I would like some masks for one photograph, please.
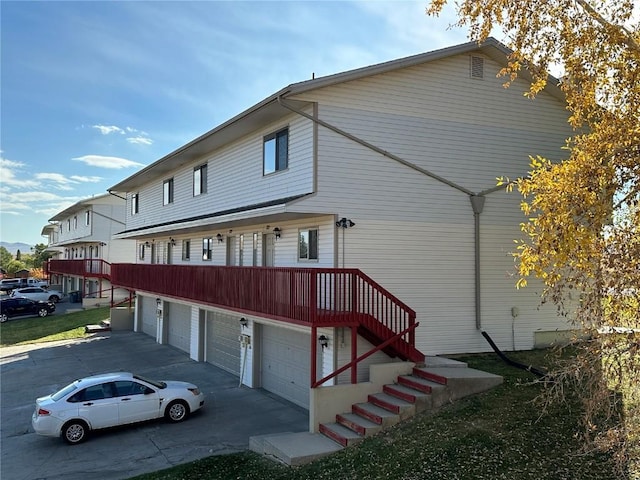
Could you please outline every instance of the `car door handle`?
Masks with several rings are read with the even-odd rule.
[[[129,398],[125,398],[121,399],[121,401],[128,401],[132,399]]]
[[[82,404],[85,406],[89,406],[93,405],[93,402],[89,402]]]

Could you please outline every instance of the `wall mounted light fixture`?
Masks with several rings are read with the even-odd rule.
[[[145,247],[149,247],[150,246],[150,242],[148,241],[147,240],[144,244]]]
[[[329,339],[329,338],[324,335],[320,335],[318,338],[318,341],[323,351],[328,345]]]
[[[156,304],[158,309],[160,308],[162,304],[162,300],[160,298],[156,298]]]
[[[216,236],[216,238],[218,242],[218,243],[222,243],[223,241],[223,237],[219,232]]]
[[[341,228],[349,228],[355,226],[356,224],[350,219],[344,217],[337,221],[336,223],[336,227]]]
[[[242,328],[244,329],[248,325],[248,321],[245,317],[241,317],[239,321]]]
[[[273,230],[274,235],[275,233],[275,238],[278,239],[281,237],[282,231],[279,227],[275,227]]]
[[[170,237],[169,239],[169,243],[171,246],[175,246],[176,244],[176,240],[174,238]]]

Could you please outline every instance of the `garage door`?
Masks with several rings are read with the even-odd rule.
[[[237,317],[233,317],[216,312],[207,312],[206,333],[206,361],[235,375],[239,376],[241,363],[240,356],[241,349],[238,337],[240,334],[240,325]]]
[[[140,313],[142,320],[142,331],[155,339],[157,334],[157,307],[155,297],[138,296],[138,301],[142,301]]]
[[[191,307],[187,305],[172,303],[169,304],[165,303],[165,309],[169,309],[165,314],[165,323],[168,319],[167,340],[168,344],[174,346],[187,353],[190,353],[191,333]]]
[[[285,329],[268,326],[262,326],[262,352],[261,363],[262,387],[304,408],[309,409],[310,369],[310,335]]]

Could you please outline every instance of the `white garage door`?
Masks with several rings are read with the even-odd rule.
[[[206,355],[206,361],[235,375],[239,376],[241,363],[240,356],[241,348],[238,338],[240,334],[240,325],[237,318],[216,312],[207,312],[206,335],[206,345],[205,349]]]
[[[310,371],[310,335],[285,329],[268,326],[262,326],[262,354],[261,361],[262,387],[304,408],[309,409]]]
[[[142,331],[155,339],[157,334],[157,307],[155,298],[144,296],[138,296],[138,301],[141,301],[141,309],[139,313],[141,315],[142,323]]]
[[[165,313],[165,322],[168,321],[167,338],[168,344],[174,346],[187,353],[190,353],[191,331],[191,306],[174,303],[165,303],[165,309],[169,311]]]

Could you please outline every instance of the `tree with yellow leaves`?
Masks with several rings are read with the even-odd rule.
[[[539,157],[531,159],[531,170],[527,177],[504,182],[508,188],[517,188],[523,196],[522,209],[528,219],[521,225],[524,236],[515,251],[519,273],[518,287],[525,287],[529,276],[536,276],[544,282],[543,301],[553,301],[561,312],[572,320],[583,337],[574,344],[577,353],[555,372],[556,385],[548,390],[551,395],[561,396],[562,386],[569,382],[577,386],[584,408],[588,439],[619,454],[632,473],[640,476],[640,452],[640,34],[638,27],[639,7],[631,0],[457,0],[458,26],[469,26],[471,39],[483,42],[496,27],[504,32],[506,44],[513,50],[503,71],[507,86],[525,69],[529,71],[532,81],[527,95],[533,100],[549,80],[547,72],[552,68],[561,70],[559,85],[565,95],[575,135],[567,141],[568,158],[558,164]],[[432,0],[427,8],[427,14],[438,15],[448,0]]]

